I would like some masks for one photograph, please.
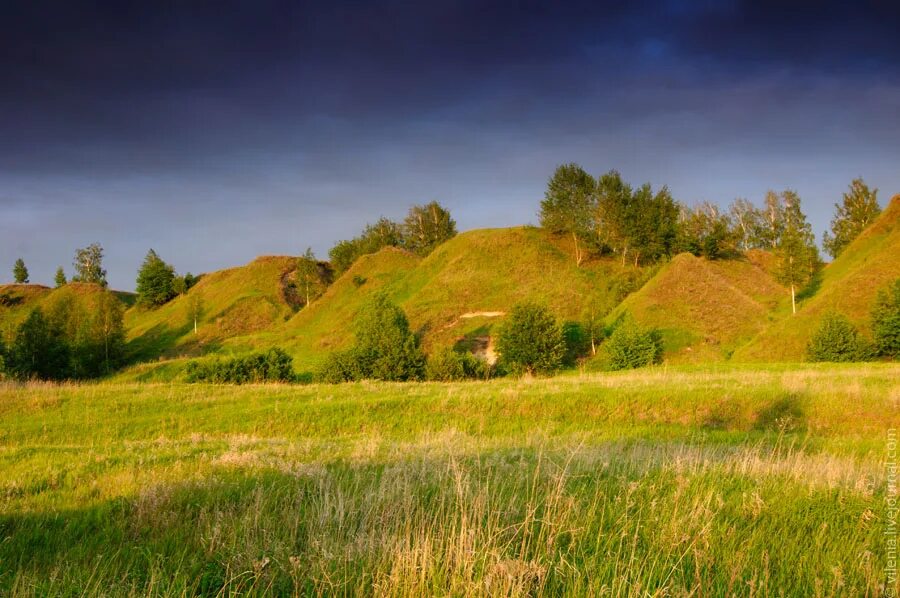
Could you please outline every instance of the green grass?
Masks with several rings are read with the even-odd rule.
[[[768,327],[774,310],[787,293],[757,260],[766,255],[755,250],[748,259],[721,260],[711,261],[688,254],[678,255],[641,288],[626,298],[606,319],[610,323],[627,311],[645,326],[661,329],[668,361],[675,363],[693,363],[726,360],[739,347]]]
[[[591,595],[636,596],[817,595],[884,596],[887,432],[900,426],[900,367],[892,365],[748,367],[725,364],[713,367],[662,368],[614,374],[450,384],[363,383],[334,386],[195,386],[176,384],[6,385],[0,393],[0,595],[294,595]]]

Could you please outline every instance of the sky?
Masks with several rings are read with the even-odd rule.
[[[647,0],[636,2],[508,2],[437,0],[407,2],[145,1],[96,2],[14,0],[0,3],[0,281],[11,280],[13,261],[22,256],[34,282],[51,284],[57,265],[71,275],[74,250],[96,241],[102,244],[111,287],[132,290],[139,265],[151,246],[180,272],[200,273],[243,264],[262,254],[300,254],[309,246],[323,259],[336,240],[350,238],[381,215],[401,220],[410,205],[436,200],[449,208],[460,230],[535,223],[547,180],[559,163],[576,162],[595,175],[617,168],[629,182],[668,186],[678,201],[729,203],[739,196],[760,203],[767,189],[796,189],[819,239],[851,179],[862,176],[885,204],[900,188],[900,6],[892,0],[770,2]]]

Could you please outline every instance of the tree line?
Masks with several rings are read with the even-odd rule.
[[[792,309],[796,313],[796,292],[812,281],[822,264],[811,228],[801,206],[801,198],[795,190],[769,191],[760,207],[745,199],[737,199],[725,211],[709,201],[690,207],[675,200],[666,186],[654,191],[649,183],[633,188],[615,169],[595,178],[576,163],[560,165],[549,179],[539,212],[541,226],[554,233],[571,237],[575,262],[579,267],[589,255],[617,255],[624,265],[629,261],[635,266],[656,262],[682,252],[713,259],[732,257],[752,249],[772,251],[776,258],[776,278],[791,291]],[[823,245],[833,257],[837,257],[880,213],[876,189],[871,191],[862,179],[854,179],[836,210],[830,232],[825,233]]]

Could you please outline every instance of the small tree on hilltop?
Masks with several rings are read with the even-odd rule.
[[[515,373],[542,374],[550,374],[559,369],[566,354],[566,344],[562,329],[553,315],[546,307],[532,303],[523,303],[515,306],[500,327],[497,337],[497,349],[505,366]]]
[[[162,260],[152,248],[147,254],[139,271],[136,281],[137,300],[140,304],[151,307],[159,306],[169,301],[175,294],[174,286],[175,276],[174,268]]]
[[[444,208],[436,201],[425,205],[416,205],[410,208],[409,212],[402,226],[403,241],[406,248],[420,255],[427,255],[442,243],[454,237],[457,233],[455,221],[451,217],[450,212]]]
[[[843,200],[841,204],[835,204],[835,215],[831,223],[831,232],[825,232],[823,239],[823,246],[830,255],[835,258],[870,224],[877,218],[881,211],[877,201],[877,189],[870,190],[860,177],[852,181],[849,191],[843,194]]]
[[[810,282],[821,264],[811,228],[800,208],[800,197],[794,191],[785,191],[783,195],[784,202],[783,215],[783,227],[776,249],[777,267],[776,274],[779,281],[790,288],[792,303],[792,313],[796,314],[796,291]]]
[[[663,342],[657,330],[641,328],[631,317],[626,315],[603,345],[606,356],[607,367],[612,370],[632,369],[660,363],[663,355]]]
[[[55,284],[56,288],[61,288],[67,284],[67,280],[63,269],[61,266],[57,268],[54,279]]]
[[[106,270],[102,268],[103,248],[99,243],[93,243],[87,247],[76,250],[73,264],[76,274],[72,277],[72,281],[97,284],[105,287],[107,285],[106,276]]]
[[[25,284],[29,282],[29,274],[24,262],[22,258],[18,258],[14,265],[13,271],[15,283],[20,284]]]
[[[593,228],[593,214],[596,207],[596,195],[597,183],[593,177],[576,164],[572,163],[559,166],[549,180],[544,200],[541,201],[540,223],[542,227],[554,233],[571,235],[574,245],[574,254],[576,265],[580,265],[583,261],[585,240],[590,236]]]
[[[879,290],[871,313],[872,329],[875,352],[880,356],[896,359],[900,356],[900,279],[896,279],[885,288]]]
[[[844,315],[833,313],[827,313],[823,318],[819,328],[807,345],[807,356],[810,361],[819,362],[848,362],[864,360],[865,352],[864,347],[856,329]]]

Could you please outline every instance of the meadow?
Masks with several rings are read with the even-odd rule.
[[[900,367],[892,364],[739,366],[731,364],[469,383],[220,386],[169,384],[0,385],[0,596],[361,595],[396,596],[728,596],[895,596],[897,579],[890,577],[888,542],[897,535],[886,503],[896,495],[886,476],[900,422]]]

